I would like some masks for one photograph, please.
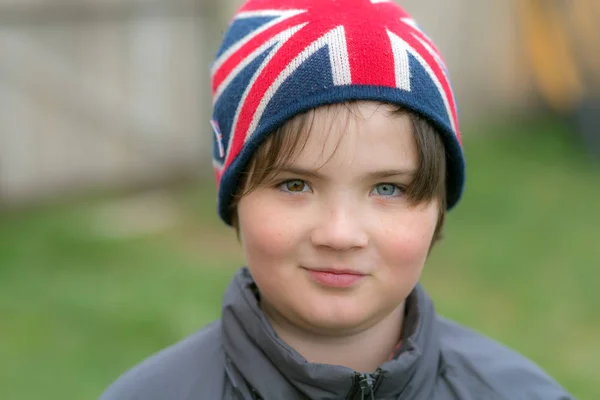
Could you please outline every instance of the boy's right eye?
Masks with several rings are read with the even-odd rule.
[[[279,184],[278,188],[286,192],[296,193],[309,192],[310,188],[308,184],[303,180],[299,179],[290,179],[292,180],[287,180]]]

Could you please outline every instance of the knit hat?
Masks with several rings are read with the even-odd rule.
[[[231,224],[230,205],[239,183],[241,174],[257,148],[270,133],[294,116],[322,105],[353,100],[371,100],[395,104],[424,117],[436,128],[443,140],[447,158],[447,204],[449,210],[457,203],[463,190],[465,175],[455,100],[445,65],[436,47],[404,10],[392,1],[380,0],[249,0],[236,13],[226,33],[211,70],[213,113],[211,123],[214,133],[213,162],[218,188],[218,214],[227,224]]]

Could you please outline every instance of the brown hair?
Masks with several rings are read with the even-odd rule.
[[[231,203],[232,223],[239,235],[239,229],[236,208],[241,198],[272,178],[276,171],[287,165],[294,160],[306,145],[309,134],[312,130],[315,116],[315,108],[295,116],[277,129],[258,148],[243,172],[238,189]],[[416,175],[407,189],[406,194],[411,204],[416,206],[425,202],[437,200],[439,208],[438,220],[432,244],[440,240],[446,213],[446,158],[444,145],[440,136],[432,125],[424,118],[397,106],[391,113],[398,115],[408,114],[410,118],[417,149],[419,162]],[[347,113],[346,118],[349,123],[349,114],[355,114],[356,106],[356,101],[320,106],[326,108],[326,112],[338,113],[345,109]],[[329,118],[331,124],[336,118]]]

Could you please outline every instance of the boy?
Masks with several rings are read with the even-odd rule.
[[[248,266],[235,275],[225,295],[221,319],[133,368],[108,389],[101,399],[418,399],[570,399],[570,395],[532,363],[499,344],[436,315],[432,303],[418,281],[429,251],[440,235],[446,210],[458,203],[464,183],[464,167],[454,98],[443,62],[434,45],[399,6],[384,0],[250,0],[241,7],[227,32],[212,71],[214,107],[212,126],[215,134],[214,165],[219,188],[219,215],[238,232]]]

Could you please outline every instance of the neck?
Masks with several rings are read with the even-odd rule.
[[[389,359],[401,340],[404,312],[404,302],[402,304],[378,322],[366,328],[359,331],[341,335],[326,335],[294,326],[268,305],[262,304],[263,309],[279,337],[310,362],[315,363],[345,366],[358,372],[365,373],[373,372],[383,363]]]

